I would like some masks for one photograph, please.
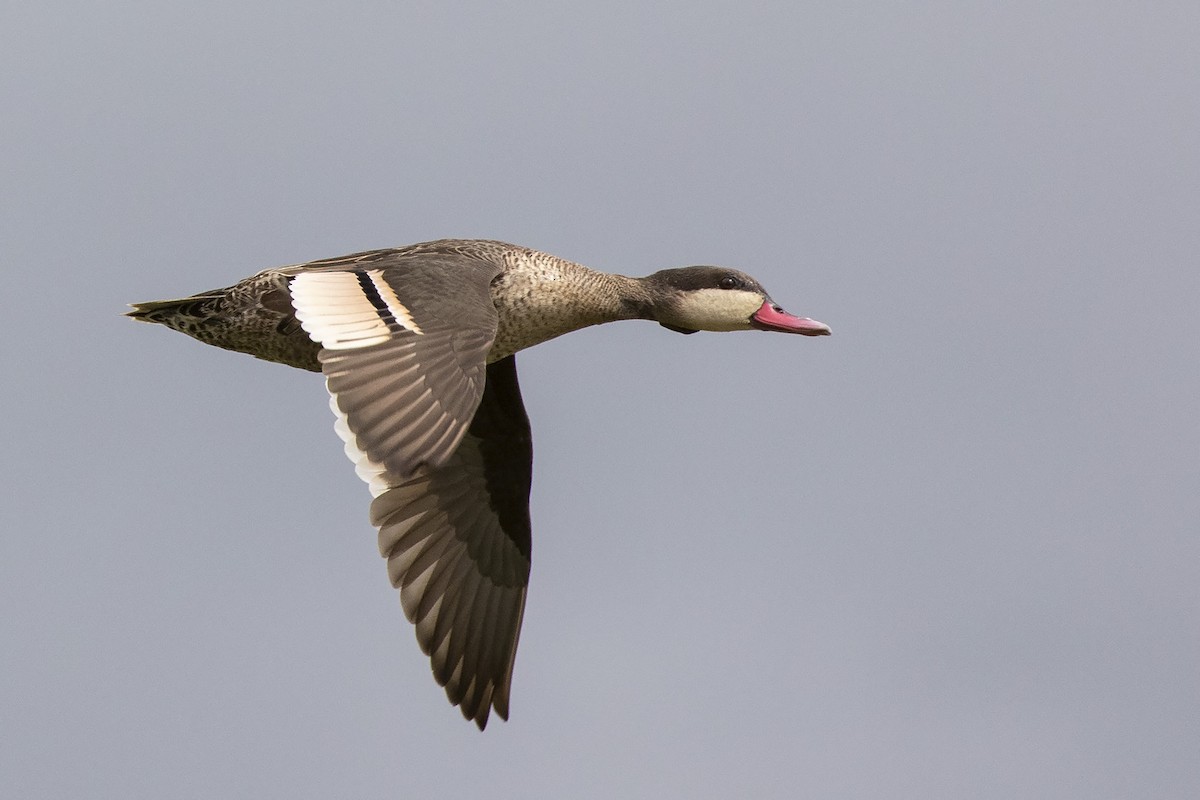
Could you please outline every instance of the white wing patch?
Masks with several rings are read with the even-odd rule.
[[[389,284],[382,279],[382,272],[378,270],[369,270],[367,274],[381,297],[399,324],[416,334],[424,333],[416,323],[408,309],[399,299]]]
[[[392,337],[392,331],[359,282],[358,274],[354,272],[304,272],[293,278],[290,289],[297,318],[311,338],[330,350],[362,348],[381,343]],[[398,325],[417,334],[423,333],[409,311],[382,277],[381,270],[369,270],[365,273]]]
[[[357,445],[355,434],[351,431],[346,414],[339,408],[336,396],[330,396],[330,406],[336,417],[334,429],[344,443],[344,449],[347,456],[355,465],[356,474],[368,484],[372,497],[377,497],[388,489],[395,480],[388,474],[385,466],[374,461]]]

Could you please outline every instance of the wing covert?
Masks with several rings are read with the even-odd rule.
[[[496,331],[497,314],[490,295],[490,283],[501,267],[461,253],[371,254],[372,259],[334,261],[319,267],[310,267],[293,276],[289,287],[298,320],[312,339],[323,345],[319,357],[347,453],[357,463],[364,454],[372,470],[406,477],[425,465],[436,466],[444,462],[459,444],[483,393],[485,361]]]

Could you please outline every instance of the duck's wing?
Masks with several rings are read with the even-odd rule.
[[[426,469],[376,496],[371,508],[372,523],[379,527],[380,552],[388,561],[389,576],[399,591],[405,615],[415,624],[419,645],[431,658],[434,676],[465,716],[484,729],[492,707],[503,720],[508,717],[511,678],[525,602],[530,565],[531,536],[528,504],[532,467],[532,447],[529,423],[520,395],[514,356],[488,365],[484,396],[460,446],[441,466]]]
[[[498,317],[490,296],[490,282],[502,269],[496,263],[453,252],[376,251],[298,267],[288,286],[297,317],[307,334],[322,347],[319,358],[348,455],[359,465],[359,473],[378,492],[383,472],[403,480],[425,466],[437,468],[452,455],[466,430],[483,393],[485,360],[496,332]]]
[[[418,642],[431,659],[434,675],[466,717],[485,727],[491,708],[507,719],[513,662],[524,608],[530,564],[529,496],[532,462],[530,428],[520,395],[513,356],[484,366],[498,323],[489,288],[500,267],[460,254],[380,251],[297,267],[289,285],[298,320],[322,348],[319,357],[337,418],[336,427],[357,470],[376,496],[370,511],[393,585],[399,589],[404,613],[416,626]]]

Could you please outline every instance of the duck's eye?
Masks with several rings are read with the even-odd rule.
[[[737,288],[740,282],[734,276],[724,276],[719,282],[719,288],[727,290]]]

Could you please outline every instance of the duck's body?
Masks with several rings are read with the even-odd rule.
[[[486,360],[490,363],[573,330],[618,319],[649,318],[648,299],[637,280],[594,270],[539,251],[490,240],[440,240],[400,248],[361,252],[336,258],[265,270],[228,288],[203,293],[184,299],[136,304],[130,315],[140,320],[160,323],[212,345],[312,371],[322,371],[317,356],[322,346],[305,332],[297,319],[289,286],[297,275],[316,272],[388,269],[407,262],[416,265],[438,264],[436,269],[420,276],[426,294],[446,292],[441,298],[461,322],[464,308],[453,308],[457,283],[496,273],[489,281],[491,298],[497,310],[497,330]]]
[[[828,334],[827,326],[782,312],[751,277],[716,266],[672,269],[639,279],[601,272],[528,248],[487,240],[443,240],[266,270],[231,287],[178,300],[136,304],[129,316],[173,328],[211,345],[325,374],[340,437],[375,498],[370,511],[392,579],[437,679],[466,717],[484,728],[491,708],[507,719],[509,688],[529,573],[530,535],[528,507],[532,454],[529,426],[516,381],[515,352],[579,328],[622,319],[651,319],[680,332],[758,328],[811,335]]]

